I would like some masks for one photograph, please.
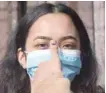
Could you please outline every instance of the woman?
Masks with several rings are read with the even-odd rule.
[[[7,52],[1,65],[0,66],[0,87],[1,93],[67,93],[71,92],[76,93],[102,93],[102,91],[97,91],[96,85],[97,77],[97,63],[96,61],[90,45],[90,41],[86,30],[81,20],[74,10],[64,5],[60,4],[55,5],[49,4],[43,4],[39,6],[38,6],[32,11],[24,16],[20,21],[17,27],[16,31],[14,31],[11,37]],[[61,49],[66,49],[69,51],[77,50],[80,51],[80,57],[78,68],[73,67],[77,65],[73,63],[71,66],[71,62],[67,65],[69,66],[70,64],[69,71],[69,72],[73,71],[73,73],[67,73],[66,68],[68,68],[66,65],[60,63],[62,62],[59,53],[58,48]],[[38,64],[37,65],[37,60],[41,59],[41,60],[49,56],[46,56],[49,52],[51,53],[51,59]],[[45,57],[41,56],[42,57],[36,56],[42,54],[45,55]],[[48,52],[41,52],[40,50],[44,51],[49,50],[51,50]],[[31,67],[32,65],[33,68],[29,69],[28,67]],[[34,52],[38,51],[37,54]],[[34,67],[33,66],[34,64],[36,66]],[[66,78],[63,77],[66,75]],[[75,70],[71,69],[75,68]],[[69,80],[70,78],[70,82],[69,84]],[[78,58],[79,56],[78,51]],[[63,74],[64,71],[64,76]]]

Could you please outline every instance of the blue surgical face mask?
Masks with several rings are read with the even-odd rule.
[[[80,72],[80,70],[82,66],[80,58],[80,50],[73,50],[59,49],[58,52],[61,64],[62,70],[64,77],[72,80],[76,77],[75,76],[79,74]],[[38,65],[42,62],[49,62],[51,59],[51,54],[50,49],[46,49],[48,50],[39,50],[33,51],[28,53],[27,58],[27,72],[30,78],[32,79],[35,73],[36,76],[36,70],[38,69]]]

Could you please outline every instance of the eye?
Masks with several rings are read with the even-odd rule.
[[[39,43],[41,44],[37,44],[36,43],[35,48],[40,49],[46,49],[50,46],[48,44],[44,43]]]
[[[62,46],[62,48],[67,49],[76,49],[76,45],[74,44],[66,44]]]

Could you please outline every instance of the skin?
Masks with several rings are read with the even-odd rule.
[[[76,38],[77,42],[72,39],[70,39],[66,40],[68,41],[62,41],[60,45],[64,45],[63,44],[69,41],[71,43],[72,43],[78,47],[75,48],[79,49],[80,46],[78,34],[76,30],[74,25],[73,25],[72,21],[66,14],[58,13],[54,13],[52,14],[48,14],[40,17],[32,26],[29,30],[28,39],[27,37],[26,46],[26,50],[29,52],[34,50],[38,48],[38,49],[42,49],[42,47],[35,47],[37,43],[38,45],[41,41],[41,45],[42,43],[46,44],[44,43],[49,43],[49,41],[48,40],[40,39],[36,39],[37,36],[43,36],[48,37],[58,42],[59,43],[60,43],[60,39],[66,36],[74,36],[72,37]],[[46,47],[47,46],[43,47],[46,48]]]
[[[72,21],[68,15],[61,13],[52,13],[41,16],[31,27],[30,27],[25,47],[27,52],[30,52],[36,50],[50,49],[52,54],[52,60],[51,58],[50,62],[44,62],[39,65],[38,69],[34,78],[33,83],[31,80],[31,88],[33,92],[31,93],[34,93],[36,89],[37,92],[37,87],[40,85],[40,89],[38,93],[43,93],[43,88],[45,89],[48,84],[52,84],[53,85],[50,89],[51,92],[51,89],[55,90],[55,87],[52,87],[56,84],[58,86],[58,91],[55,91],[56,93],[61,90],[62,92],[60,93],[68,93],[69,87],[70,86],[69,81],[65,80],[63,76],[60,68],[61,68],[60,62],[57,51],[58,47],[62,48],[63,49],[80,49],[80,42],[78,33]],[[26,69],[26,56],[24,52],[20,48],[17,53],[18,59],[21,65]],[[43,81],[42,88],[39,82],[40,82]],[[64,88],[59,88],[61,85]],[[46,92],[50,90],[48,88]],[[68,87],[64,89],[67,85]],[[50,91],[49,93],[51,93]],[[61,81],[63,82],[60,82]]]

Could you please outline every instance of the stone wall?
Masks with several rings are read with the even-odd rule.
[[[17,2],[13,1],[15,2],[12,2],[0,1],[0,59],[2,59],[5,53],[7,48],[5,47],[7,47],[7,43],[8,37],[15,25],[17,21]]]

